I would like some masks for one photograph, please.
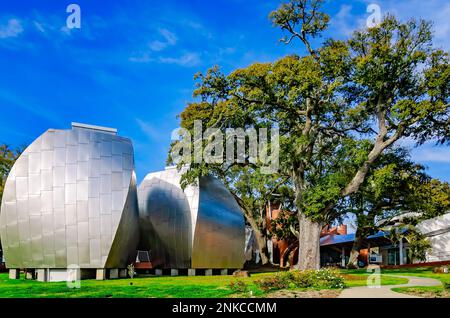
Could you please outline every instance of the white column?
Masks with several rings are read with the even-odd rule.
[[[46,269],[38,269],[36,270],[37,274],[37,281],[42,282],[47,282],[48,280],[48,270]]]
[[[96,280],[105,280],[106,278],[106,269],[97,269],[96,272]]]
[[[213,270],[211,269],[205,269],[205,276],[212,276],[213,274]]]
[[[194,269],[188,269],[188,276],[195,276],[196,274],[196,270]]]
[[[343,246],[341,249],[341,266],[344,267],[346,266],[345,257],[345,249]]]
[[[118,279],[119,277],[119,269],[110,269],[109,272],[109,279]]]
[[[403,256],[404,252],[403,245],[403,239],[400,239],[399,246],[399,255],[400,263],[398,264],[403,265],[404,263]]]
[[[18,269],[9,269],[9,279],[19,279],[20,277],[20,270]]]

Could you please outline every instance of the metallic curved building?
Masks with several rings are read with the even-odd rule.
[[[150,251],[152,265],[161,268],[216,269],[241,268],[244,262],[245,228],[244,218],[241,211],[234,198],[220,181],[212,177],[203,177],[199,179],[198,186],[189,186],[183,191],[180,185],[181,175],[176,168],[168,168],[164,171],[148,174],[138,188],[139,211],[141,234],[140,249]]]
[[[27,148],[16,162],[10,173],[5,186],[0,215],[0,234],[7,268],[20,268],[47,269],[47,275],[52,276],[50,269],[65,269],[72,266],[77,266],[82,269],[119,269],[124,268],[135,260],[139,235],[136,181],[134,166],[133,146],[130,140],[117,136],[117,130],[80,124],[72,124],[72,130],[49,130],[42,135]],[[56,276],[58,271],[52,271]]]

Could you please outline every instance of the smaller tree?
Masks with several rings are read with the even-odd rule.
[[[412,262],[416,261],[426,261],[426,256],[429,251],[432,247],[429,241],[423,234],[416,230],[410,232],[403,238],[407,241],[409,245],[408,254],[409,257]]]
[[[411,161],[407,151],[401,147],[390,151],[381,157],[377,164],[371,171],[359,191],[350,197],[341,208],[349,211],[355,215],[357,228],[351,254],[347,266],[355,267],[358,263],[358,256],[365,237],[376,233],[400,215],[406,212],[420,212],[420,217],[410,218],[402,218],[403,225],[414,231],[414,227],[420,220],[427,219],[446,213],[450,208],[450,189],[449,184],[429,177],[425,172],[424,167]],[[393,241],[399,233],[390,231]]]
[[[0,204],[3,192],[7,177],[15,162],[22,152],[24,148],[19,148],[15,150],[12,150],[9,145],[3,143],[0,147]]]

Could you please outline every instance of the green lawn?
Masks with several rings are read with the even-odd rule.
[[[1,273],[0,278],[0,298],[108,298],[112,297],[117,298],[195,298],[199,297],[207,298],[247,297],[251,294],[235,294],[229,287],[230,282],[240,280],[247,284],[253,296],[260,297],[266,296],[252,281],[267,276],[273,275],[275,273],[264,273],[254,274],[249,278],[236,278],[229,276],[165,277],[142,277],[131,279],[123,279],[102,281],[90,280],[82,280],[80,289],[69,289],[65,283],[45,283],[23,279],[23,273],[20,280],[10,280],[7,273]],[[351,275],[345,275],[346,285],[350,287],[366,285],[367,273],[358,273]],[[399,284],[406,283],[406,279],[387,277],[382,277],[382,284]]]
[[[352,274],[344,272],[341,274],[344,276],[346,285],[348,287],[353,287],[366,286],[367,284],[367,278],[370,276],[366,273],[354,273]],[[396,285],[407,284],[408,282],[407,278],[403,278],[387,276],[382,275],[381,278],[381,285]]]
[[[386,274],[406,276],[410,276],[425,277],[432,278],[440,280],[443,284],[442,286],[418,287],[403,287],[393,288],[393,291],[405,293],[419,296],[424,297],[441,297],[450,298],[450,290],[444,288],[445,283],[450,284],[450,274],[441,274],[433,273],[432,267],[419,267],[417,268],[389,269],[383,269],[381,273]],[[346,270],[342,272],[350,274],[358,274],[365,273],[365,270]]]

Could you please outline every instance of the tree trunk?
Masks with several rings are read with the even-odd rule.
[[[320,236],[323,225],[308,218],[303,214],[299,213],[298,217],[299,221],[299,241],[298,266],[300,270],[304,270],[311,269],[316,270],[320,269]]]
[[[358,267],[358,257],[361,249],[363,237],[362,231],[358,228],[355,234],[355,239],[352,246],[352,250],[351,251],[349,260],[347,264],[347,267],[352,267],[350,266]]]
[[[262,232],[254,219],[245,214],[245,216],[251,227],[254,233],[258,246],[258,251],[259,249],[262,265],[268,264],[269,260],[266,237],[265,236]]]

